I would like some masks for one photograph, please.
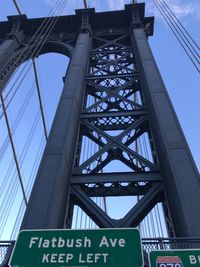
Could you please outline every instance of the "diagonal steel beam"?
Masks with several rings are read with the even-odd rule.
[[[123,156],[121,149],[119,154],[118,152],[118,154],[119,160],[126,165],[132,170],[136,172],[143,172],[140,167],[139,167],[137,163],[135,163],[129,159],[129,160]]]
[[[125,134],[124,132],[127,134],[126,130],[121,133],[119,136],[115,137],[114,138],[109,135],[97,127],[88,123],[89,122],[84,121],[84,125],[85,124],[90,128],[94,130],[103,136],[108,140],[109,140],[111,144],[115,144],[115,146],[121,149],[121,150],[126,152],[130,155],[137,159],[148,167],[153,171],[159,170],[159,166],[151,162],[128,147],[123,144],[122,143],[121,141]],[[141,120],[144,121],[144,118],[141,118],[137,121]]]
[[[144,134],[147,130],[146,128],[145,130],[145,126],[146,122],[144,122],[140,127],[140,129],[137,129],[137,133],[136,131],[135,134],[131,137],[128,139],[127,140],[124,144],[125,146],[129,146],[131,144]]]
[[[98,151],[92,156],[78,167],[74,169],[74,173],[78,173],[82,171],[83,169],[89,165],[99,157],[103,155],[103,153],[104,153],[113,146],[113,143],[108,143],[102,148]],[[123,135],[128,134],[126,133],[137,127],[143,122],[144,118],[142,118],[138,120],[121,133],[121,134],[116,137],[116,141],[117,140],[123,137]],[[87,123],[85,121],[82,123],[86,124],[87,127],[91,128],[91,125]]]
[[[102,228],[115,228],[116,226],[116,225],[115,221],[110,218],[103,210],[83,192],[79,186],[71,186],[71,192],[76,198],[78,202],[78,204],[81,208],[97,225]]]
[[[91,109],[95,107],[101,103],[103,103],[107,100],[112,96],[116,97],[123,101],[127,102],[129,104],[139,108],[139,109],[143,109],[144,107],[136,102],[136,101],[131,100],[123,97],[124,96],[119,95],[119,91],[121,90],[120,87],[118,87],[114,90],[112,91],[100,85],[90,81],[90,84],[94,86],[94,87],[99,89],[100,91],[108,93],[107,94],[107,96],[103,98],[101,99],[103,100],[98,101],[94,104],[86,109],[86,112],[90,111]]]
[[[105,42],[105,44],[92,50],[93,51],[98,51],[98,50],[103,48],[107,46],[112,44],[116,44],[116,45],[124,48],[126,46],[116,42],[118,42],[118,41],[123,39],[129,35],[126,34],[124,35],[123,35],[111,41],[108,40],[103,38],[97,37],[95,38]]]
[[[101,37],[99,36],[95,36],[94,39],[99,40],[106,43],[110,41],[109,40]],[[130,36],[128,34],[124,34],[118,38],[116,38],[120,40],[121,39],[125,39],[123,38]],[[114,41],[116,40],[115,38]]]
[[[101,159],[100,163],[97,164],[91,172],[91,174],[94,173],[98,173],[102,171],[104,167],[108,165],[112,160],[112,156],[110,154],[109,152],[107,156],[103,161],[101,157]]]
[[[153,185],[151,189],[147,191],[147,192],[143,197],[143,198],[138,201],[136,205],[132,208],[122,220],[121,223],[121,227],[134,227],[138,226],[145,217],[158,202],[160,202],[161,198],[162,197],[160,197],[163,191],[163,187],[162,183],[157,183]]]
[[[105,63],[104,65],[95,71],[90,74],[95,75],[95,73],[99,72],[100,71],[106,67],[109,66],[113,66],[113,65],[118,67],[120,70],[124,70],[124,69],[128,71],[129,73],[133,71],[133,70],[125,66],[122,66],[117,63],[128,55],[125,55],[127,54],[123,55],[117,59],[113,61],[111,61],[101,58],[97,58],[97,61],[100,61],[98,60],[102,61],[101,66],[104,62]],[[133,62],[129,62],[129,65],[133,64],[131,63]],[[132,58],[133,60],[135,59],[133,58]],[[96,66],[97,68],[97,63]]]
[[[97,145],[102,147],[103,146],[106,144],[104,143],[99,139],[90,133],[90,129],[87,128],[87,132],[86,130],[85,135],[86,136],[91,140],[97,144]]]
[[[110,98],[110,94],[109,94],[103,98],[87,108],[87,109],[84,110],[84,112],[88,112],[94,108],[95,108],[100,104],[105,102]],[[119,87],[118,87],[114,90],[117,92],[123,90],[124,90],[130,86],[134,83],[134,79],[131,79],[131,80],[127,82],[123,85]],[[104,87],[103,87],[98,84],[93,82],[94,81],[89,81],[89,84],[95,88],[97,91],[99,88],[99,91],[104,92]],[[137,102],[136,105],[137,107]]]

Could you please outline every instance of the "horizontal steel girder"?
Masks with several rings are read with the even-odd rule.
[[[126,172],[117,173],[111,172],[113,173],[107,173],[87,174],[73,174],[72,179],[72,184],[87,184],[106,183],[110,183],[129,182],[157,182],[162,181],[162,176],[160,172],[146,172],[142,173]]]
[[[80,186],[71,186],[71,192],[76,199],[77,203],[88,216],[93,219],[93,220],[98,226],[102,228],[117,227],[123,228],[130,227],[136,227],[157,203],[161,201],[163,192],[163,187],[161,183],[155,183],[145,194],[137,203],[123,218],[118,220],[112,219],[93,201],[88,197],[86,193],[82,190]]]
[[[118,111],[104,112],[100,112],[82,113],[81,115],[81,119],[92,119],[97,118],[97,119],[101,118],[118,117],[125,117],[132,116],[134,117],[147,115],[147,113],[145,109],[140,109],[142,110],[137,110],[121,111],[122,112]]]
[[[124,183],[112,184],[108,185],[108,183],[104,184],[97,184],[93,186],[82,186],[81,189],[90,197],[108,197],[127,196],[141,196],[145,194],[149,189],[152,185],[151,183],[146,183],[142,185],[138,183],[129,182],[131,183]]]

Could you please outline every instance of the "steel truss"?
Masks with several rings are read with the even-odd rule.
[[[71,195],[73,203],[81,207],[88,216],[100,227],[137,227],[157,203],[163,201],[163,188],[159,165],[151,135],[146,107],[140,81],[140,76],[136,68],[134,52],[131,45],[130,34],[112,34],[93,36],[88,72],[86,79],[86,86],[84,104],[81,114],[79,142],[76,157],[76,162],[71,183]],[[95,197],[106,197],[109,196],[140,196],[141,198],[123,218],[119,220],[112,219],[90,198]],[[150,154],[149,158],[138,153],[134,147],[143,134],[147,134],[149,142]],[[106,166],[111,162],[116,160],[121,162],[127,166],[130,172],[126,173],[105,173]],[[97,151],[85,160],[81,160],[81,153],[84,148],[84,136],[99,148]]]

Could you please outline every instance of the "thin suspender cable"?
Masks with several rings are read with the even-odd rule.
[[[30,181],[30,185],[28,185],[28,188],[27,193],[29,197],[30,195],[32,186],[33,186],[35,175],[36,177],[36,172],[37,172],[40,161],[42,155],[42,151],[44,150],[45,145],[45,141],[43,139],[43,134],[41,140],[37,155],[36,156],[35,161],[32,168],[30,176],[31,177],[29,181]]]
[[[40,50],[36,54],[36,50],[43,40],[43,45],[39,48],[42,49],[42,48],[48,37],[49,36],[46,37],[46,36],[48,29],[52,26],[51,17],[49,18],[45,18],[45,19],[41,25],[39,27],[35,33],[31,38],[26,46],[18,57],[15,63],[10,70],[10,73],[18,64],[29,56],[31,59],[31,57],[36,56],[38,55]],[[5,98],[6,100],[7,96],[8,96],[25,69],[29,63],[30,62],[26,62],[23,68],[12,86]],[[42,27],[42,29],[38,36],[37,37],[37,33]],[[53,17],[53,21],[52,19],[53,23],[58,17]],[[45,31],[43,34],[43,32],[46,27],[46,26],[48,27]],[[14,71],[10,78],[14,75],[15,72]],[[32,40],[34,40],[35,39],[35,40],[31,45]],[[49,23],[50,20],[50,25],[48,26],[47,25]],[[32,53],[29,55],[29,52],[33,52]],[[57,5],[58,1],[57,2],[55,6]],[[49,31],[48,35],[50,34],[50,32]],[[21,61],[20,58],[20,57],[22,57]],[[41,36],[42,34],[42,38],[40,38]],[[45,26],[44,24],[46,23],[46,25]],[[36,40],[35,37],[35,35],[36,36]],[[23,53],[26,52],[26,54]],[[37,44],[36,46],[34,45]],[[31,67],[30,65],[29,68]],[[44,26],[43,28],[43,24]],[[44,39],[45,37],[45,41]],[[27,53],[26,51],[27,49]],[[57,7],[56,8],[57,10]],[[32,50],[33,48],[33,51]]]
[[[30,178],[27,187],[27,193],[29,196],[32,186],[35,175],[36,172],[38,167],[40,158],[44,145],[44,142],[43,135],[38,149],[32,168],[32,169],[30,173]],[[24,201],[22,201],[20,207],[20,208],[17,215],[15,222],[10,238],[12,240],[16,238],[16,234],[19,229],[21,222],[22,217],[22,213],[23,213],[25,208],[24,205]]]
[[[38,111],[33,124],[29,133],[28,137],[24,146],[23,149],[22,153],[19,159],[19,166],[23,164],[24,160],[28,150],[29,145],[32,139],[36,129],[36,127],[39,121],[39,111]],[[16,179],[12,179],[11,182],[10,186],[7,187],[7,193],[5,195],[6,199],[8,197],[9,201],[10,199],[10,195],[15,198],[13,195],[13,192],[12,194],[10,193],[9,195],[10,187],[12,191],[13,189],[14,191],[13,187],[16,188],[18,188],[19,187],[15,185],[16,183]],[[2,211],[2,201],[0,210]],[[13,166],[12,164],[11,172],[12,172]],[[5,212],[1,212],[6,216],[8,215],[5,215]],[[10,171],[10,168],[7,170]],[[6,200],[6,204],[7,206],[7,201]],[[13,174],[16,176],[18,175]],[[9,209],[7,207],[5,208]],[[14,180],[14,185],[13,183]],[[12,206],[11,203],[10,205]],[[17,191],[16,192],[17,194]]]
[[[198,67],[191,56],[187,50],[184,46],[180,39],[179,38],[177,34],[173,28],[170,24],[170,22],[168,22],[167,18],[166,18],[164,13],[159,5],[156,0],[154,0],[154,2],[156,6],[160,12],[166,22],[174,34],[180,44],[184,50],[186,54],[187,54],[194,66],[200,74],[200,68],[198,68]]]
[[[25,190],[23,183],[23,181],[20,169],[18,162],[17,154],[15,148],[13,139],[10,126],[9,123],[9,122],[5,106],[3,96],[1,96],[1,100],[4,114],[7,128],[10,141],[12,150],[17,171],[19,180],[21,186],[23,197],[26,205],[26,207],[28,203]]]
[[[18,4],[16,0],[13,0],[13,2],[19,14],[22,15],[22,13]]]
[[[30,101],[33,96],[34,90],[34,86],[32,86],[28,92],[28,93],[22,104],[22,105],[17,115],[11,128],[12,135],[14,133],[18,126],[22,118],[24,113],[27,108]],[[9,137],[8,134],[3,143],[3,144],[0,149],[0,163],[3,158],[8,146],[9,142]],[[6,107],[7,108],[8,104]]]
[[[80,207],[76,206],[76,211],[75,224],[75,229],[79,228],[78,227],[78,218],[79,208]]]
[[[80,211],[81,215],[80,216],[79,229],[83,228],[82,227],[83,214],[83,210],[81,209]]]
[[[6,201],[6,205],[4,205],[4,211],[1,213],[4,215],[3,218],[3,223],[1,218],[1,228],[3,232],[3,230],[5,226],[6,221],[10,213],[10,211],[13,205],[14,200],[18,190],[17,180],[14,178],[18,176],[17,172],[16,174],[13,175],[13,177],[12,181],[14,181],[14,183],[12,183],[11,191],[8,195],[7,193],[6,196],[8,199],[8,201]],[[28,136],[21,155],[19,161],[19,165],[22,165],[25,159],[28,149],[29,146],[34,134],[39,121],[39,109],[35,117],[34,122],[32,126]],[[6,189],[10,191],[10,188]],[[2,209],[2,208],[0,209],[1,211]]]
[[[155,211],[155,216],[157,225],[158,233],[159,237],[161,237],[160,226],[159,225],[158,216],[160,215],[157,215],[157,208],[158,208],[156,204]]]
[[[17,191],[17,181],[18,180],[14,179],[14,183],[11,189],[11,193],[6,204],[6,209],[1,218],[0,231],[0,239],[1,237],[1,236],[3,232],[9,213],[10,208],[11,209],[13,201],[14,201]]]
[[[37,70],[35,59],[31,60],[33,61],[33,65],[35,78],[37,91],[38,95],[40,110],[42,118],[43,127],[44,129],[44,134],[47,142],[48,137],[48,134],[46,124],[44,112],[42,100],[40,87],[39,82]]]
[[[23,76],[16,89],[15,90],[15,91],[9,101],[7,105],[5,106],[6,108],[7,110],[7,108],[11,102],[15,95],[18,91],[19,90],[21,85],[25,78],[31,67],[31,65],[30,65]],[[4,97],[4,103],[5,101],[8,97],[8,95],[9,95],[11,91]],[[0,117],[0,121],[2,118],[3,113]],[[17,77],[16,82],[18,79]],[[14,86],[16,84],[15,82]],[[13,85],[12,87],[14,87]]]
[[[159,4],[165,14],[169,20],[180,37],[189,50],[190,52],[194,57],[198,63],[199,65],[200,63],[199,59],[200,57],[199,53],[198,53],[190,42],[189,40],[177,22],[172,15],[173,14],[172,11],[170,10],[171,12],[169,12],[165,6],[162,4],[165,2],[158,0],[156,0]]]
[[[43,31],[43,27],[45,23],[49,21],[46,21],[49,19],[47,18],[49,17],[45,18],[41,25],[39,27],[31,38],[28,43],[23,50],[19,56],[20,56],[22,56],[24,52],[28,49],[30,50],[30,46],[29,46],[34,39],[36,35],[37,36],[37,38],[34,43],[36,43],[37,39],[39,39],[41,34],[42,34],[42,30],[40,34],[39,31],[42,29]],[[19,57],[18,58],[15,64],[10,70],[11,72],[12,70],[12,69],[16,67],[16,64],[17,66],[20,60],[19,61]],[[52,12],[53,11],[50,11],[49,15],[47,16],[50,16]],[[57,3],[54,5],[56,6],[58,2],[57,0]],[[37,35],[39,33],[38,37]]]
[[[169,11],[169,13],[171,13],[174,18],[178,24],[179,24],[182,29],[192,42],[194,46],[197,46],[196,47],[199,51],[200,49],[200,48],[196,42],[184,26],[177,17],[174,13],[170,8],[168,4],[167,5],[166,1],[162,0],[162,2],[166,7]],[[192,48],[196,49],[194,47]],[[199,53],[198,56],[200,56]]]
[[[15,161],[17,169],[17,172],[19,177],[20,183],[22,190],[24,200],[26,205],[27,205],[27,200],[24,187],[23,185],[22,178],[20,171],[19,165],[18,164],[17,157],[12,136],[9,123],[6,111],[6,109],[4,101],[3,96],[1,96],[2,106],[5,117],[6,123],[8,129],[9,135],[10,140],[12,149],[13,151]],[[56,18],[54,21],[50,23],[49,28],[54,24],[54,26],[57,20]],[[46,32],[48,34],[50,34],[50,32],[48,32],[48,28]],[[35,50],[37,53],[37,46]],[[64,8],[63,4],[61,7],[62,8]],[[48,38],[47,36],[46,40]],[[42,48],[41,46],[40,49]],[[52,30],[51,28],[50,30]]]
[[[87,1],[88,0],[83,0],[84,8],[87,9],[88,8]]]
[[[6,171],[2,184],[1,182],[0,191],[0,198],[2,197],[4,192],[5,192],[6,187],[10,187],[9,184],[10,186],[9,182],[9,178],[13,170],[14,166],[14,159],[12,159],[10,163],[8,165],[7,171]]]
[[[162,235],[164,236],[164,233],[163,232],[161,220],[159,211],[159,207],[158,206],[157,211],[159,216],[158,217],[161,230]]]
[[[60,0],[60,4],[59,1],[57,1],[54,7],[53,11],[50,11],[49,15],[52,13],[57,12],[57,13],[56,17],[50,17],[45,18],[41,25],[39,27],[31,38],[28,43],[22,51],[21,54],[19,54],[17,59],[14,65],[11,67],[6,76],[6,78],[8,74],[12,72],[12,70],[18,66],[21,61],[22,63],[25,59],[33,57],[38,55],[43,46],[56,23],[59,17],[59,14],[62,12],[68,1],[64,2],[61,0]],[[2,80],[3,85],[5,85],[7,81],[6,80]],[[44,36],[45,38],[44,42],[43,42]],[[37,52],[37,50],[39,46],[39,50]],[[51,27],[53,28],[51,28],[49,32],[49,29]],[[40,39],[41,35],[43,35],[42,38],[41,37]],[[32,44],[30,43],[33,41],[34,41]],[[45,35],[47,35],[48,34],[47,38]],[[35,44],[37,44],[36,46],[35,48]],[[42,41],[43,43],[41,46]],[[55,6],[58,5],[58,7]],[[44,32],[45,29],[45,34]],[[25,64],[25,66],[24,69],[26,66]],[[58,8],[58,12],[57,10]],[[35,37],[36,35],[36,39]]]
[[[44,134],[47,142],[48,136],[48,135],[45,119],[43,106],[42,101],[41,92],[39,82],[37,71],[37,67],[36,64],[35,59],[32,59],[33,66],[35,79],[37,91],[38,95],[39,103],[42,119],[44,130]],[[13,0],[14,3],[19,14],[22,15],[22,13],[16,0]]]
[[[154,220],[152,212],[152,210],[149,215],[150,215],[151,224],[152,228],[151,226],[152,229],[153,237],[156,237],[156,232],[155,227]]]

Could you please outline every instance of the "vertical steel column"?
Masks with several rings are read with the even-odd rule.
[[[132,40],[135,52],[137,66],[140,73],[141,81],[145,97],[151,125],[152,131],[154,136],[163,176],[164,176],[165,190],[168,203],[173,223],[176,236],[189,237],[194,237],[199,236],[200,230],[200,210],[195,208],[198,202],[200,204],[200,179],[199,174],[187,144],[168,95],[149,46],[148,42],[143,29],[139,28],[137,29],[133,29]]]
[[[6,82],[4,81],[3,83],[4,75],[4,71],[5,67],[8,63],[14,53],[19,47],[21,42],[24,38],[24,34],[23,31],[20,30],[20,31],[16,33],[8,39],[5,39],[0,46],[0,96],[7,81]]]
[[[90,38],[89,33],[80,33],[69,65],[64,87],[53,124],[51,130],[48,141],[38,172],[21,228],[24,229],[33,229],[62,228],[64,224],[64,220],[66,211],[66,206],[68,199],[69,186],[71,177],[71,173],[74,161],[75,150],[79,129],[80,110],[81,110],[84,91],[84,85],[88,62],[90,49]]]
[[[0,46],[0,68],[1,70],[3,66],[4,67],[10,57],[14,52],[15,50],[18,46],[17,41],[14,39],[8,39],[4,41],[3,42]]]

